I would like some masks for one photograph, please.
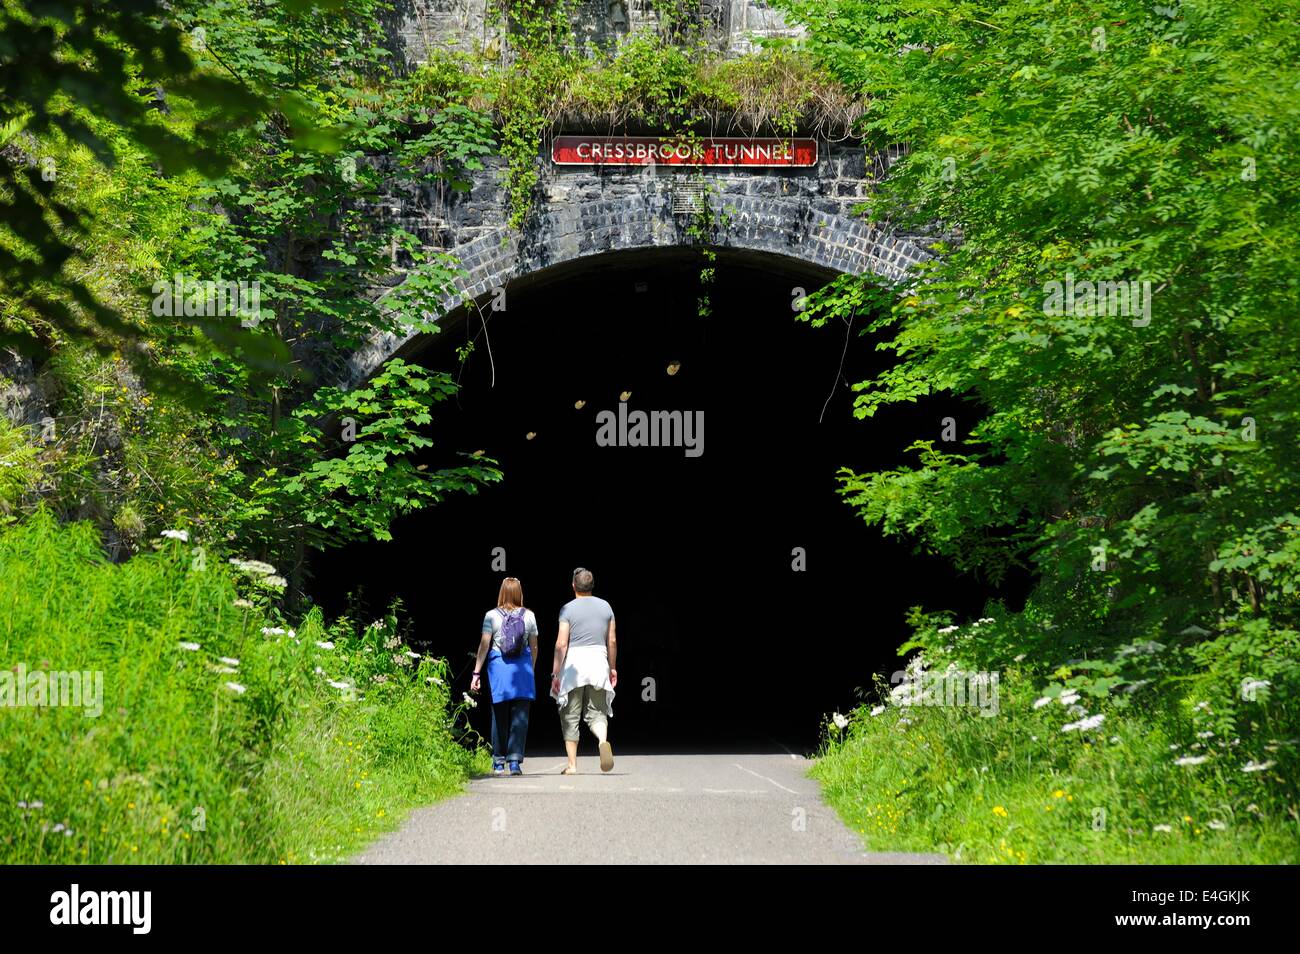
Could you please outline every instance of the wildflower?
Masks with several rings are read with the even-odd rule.
[[[1058,799],[1064,797],[1066,794],[1064,790],[1057,789],[1052,793],[1052,797]]]
[[[263,582],[268,586],[275,588],[282,589],[287,586],[287,580],[281,576],[275,575],[264,577]]]
[[[1213,737],[1216,734],[1212,731],[1207,730],[1202,732],[1197,733],[1197,738],[1204,739]]]
[[[1174,764],[1182,766],[1189,766],[1201,764],[1208,760],[1208,756],[1185,756],[1176,760]]]
[[[426,678],[426,684],[436,684],[440,686],[445,684],[439,677],[430,676]]]
[[[273,627],[263,627],[261,631],[263,635],[268,636],[286,635],[286,631],[284,628],[271,626]]]
[[[1062,732],[1068,732],[1077,730],[1082,731],[1088,731],[1096,728],[1101,725],[1105,718],[1103,714],[1097,714],[1066,725],[1062,727]]]
[[[183,542],[188,542],[189,537],[187,531],[183,530],[175,530],[169,529],[161,532],[160,536],[163,538],[174,539]]]
[[[840,713],[835,711],[832,716],[832,721],[838,729],[842,730],[848,727],[849,723],[849,719]]]
[[[1167,824],[1159,824],[1154,826],[1153,831],[1156,832],[1168,833],[1172,832],[1172,826]]]
[[[1071,689],[1064,692],[1058,697],[1058,701],[1064,706],[1073,705],[1079,698],[1079,693],[1075,690]]]
[[[421,655],[418,653],[411,650],[407,650],[406,654],[409,658],[414,659],[420,659]]]
[[[181,650],[190,651],[196,651],[200,649],[200,644],[195,642],[180,642],[178,646]]]
[[[236,682],[226,682],[225,687],[238,694],[242,694],[246,692],[246,687]]]
[[[210,666],[211,671],[221,674],[235,674],[238,670],[229,666]]]
[[[955,625],[951,625],[938,629],[938,634],[945,635],[958,631],[959,627]]]
[[[1044,697],[1037,698],[1033,704],[1033,709],[1039,709],[1050,703],[1051,699],[1050,697],[1044,696]]]
[[[1274,760],[1270,760],[1266,762],[1260,763],[1252,760],[1242,767],[1241,771],[1245,773],[1251,773],[1264,771],[1272,767],[1276,764]]]
[[[1207,823],[1207,827],[1217,831],[1226,830],[1227,826],[1226,824],[1220,821],[1215,820]]]
[[[233,606],[237,608],[251,609],[253,606],[252,602],[246,599],[240,598],[233,601]]]
[[[252,560],[242,560],[235,558],[231,558],[228,562],[241,571],[255,575],[269,576],[275,573],[275,568],[269,564],[260,561]]]
[[[1203,701],[1197,703],[1193,708],[1194,711],[1201,711],[1210,712],[1210,705],[1207,701]]]
[[[331,687],[342,690],[345,690],[353,688],[349,682],[330,680],[328,683]]]
[[[463,693],[463,699],[465,704],[471,707],[476,707],[477,703],[468,693]]]
[[[320,640],[315,643],[320,648],[326,650],[332,650],[335,646],[334,642],[327,640]]]
[[[886,707],[883,705],[878,705],[872,709],[870,714],[874,717],[880,715],[885,711]]]
[[[219,657],[219,661],[229,666],[239,666],[240,663],[239,659],[230,657]]]
[[[1004,818],[1008,817],[1008,812],[1003,806],[997,805],[992,809],[992,813],[997,816]]]
[[[1253,700],[1253,695],[1257,690],[1269,687],[1272,683],[1268,680],[1247,680],[1242,683],[1240,691],[1242,699]]]
[[[1027,653],[1021,653],[1013,657],[1013,661],[1018,663],[1023,661],[1027,657]]]

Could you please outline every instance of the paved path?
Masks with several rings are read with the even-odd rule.
[[[470,781],[466,794],[414,812],[401,829],[380,839],[354,860],[361,864],[554,863],[868,864],[945,863],[943,855],[864,853],[859,840],[821,800],[818,783],[806,777],[809,761],[785,754],[703,755],[656,755],[618,756],[613,773],[600,774],[596,757],[579,757],[579,776],[560,776],[563,757],[528,759],[524,778],[480,778]]]

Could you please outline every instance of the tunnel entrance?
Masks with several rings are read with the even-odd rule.
[[[450,659],[459,692],[467,688],[479,627],[504,575],[517,576],[542,628],[529,754],[562,751],[556,708],[547,693],[559,609],[569,598],[572,568],[587,566],[618,617],[619,679],[611,736],[621,751],[813,749],[826,714],[854,706],[858,689],[900,667],[894,651],[908,635],[904,613],[917,603],[977,613],[992,591],[866,526],[837,495],[836,470],[896,466],[909,442],[939,433],[944,415],[970,418],[970,408],[932,403],[865,422],[853,418],[850,384],[875,374],[888,361],[857,336],[869,319],[817,329],[796,320],[791,306],[799,288],[811,291],[832,277],[782,257],[718,251],[706,318],[699,315],[701,253],[685,249],[608,254],[512,284],[503,311],[474,312],[445,326],[415,358],[433,369],[456,369],[456,349],[473,339],[457,401],[435,406],[429,466],[451,465],[455,451],[483,450],[500,462],[506,479],[488,490],[397,521],[392,542],[357,545],[322,555],[313,566],[315,598],[329,611],[369,619],[401,599],[413,644]],[[605,411],[617,415],[625,393],[627,411],[702,413],[703,430],[696,457],[683,446],[611,446],[597,439]],[[483,704],[473,712],[474,727],[487,737],[489,713]],[[496,547],[504,551],[505,572],[492,568]],[[806,568],[795,570],[796,548],[802,548]]]

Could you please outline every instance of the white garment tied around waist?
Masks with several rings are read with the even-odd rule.
[[[588,685],[605,691],[605,715],[612,718],[612,704],[615,693],[609,677],[608,651],[605,645],[593,646],[570,646],[567,651],[563,670],[560,675],[559,692],[551,695],[562,708],[567,702],[568,694],[575,689]]]

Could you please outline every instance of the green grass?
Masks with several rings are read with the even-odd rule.
[[[298,863],[339,861],[399,822],[410,808],[456,792],[468,774],[485,770],[486,755],[460,746],[444,660],[411,658],[396,636],[394,618],[357,630],[344,621],[328,627],[314,610],[291,633],[266,610],[275,582],[256,570],[242,571],[184,541],[160,541],[158,550],[115,566],[104,561],[96,532],[87,524],[62,526],[42,513],[0,533],[0,660],[8,669],[103,672],[103,714],[87,718],[86,709],[45,705],[0,708],[0,863]],[[329,684],[355,685],[355,693]]]
[[[1233,745],[1231,739],[1198,739],[1198,719],[1148,703],[1103,706],[1105,721],[1094,733],[1063,732],[1061,727],[1074,719],[1057,700],[1035,710],[1036,691],[1027,675],[1015,669],[1001,674],[999,715],[985,718],[974,708],[887,705],[873,717],[873,705],[859,708],[842,731],[832,724],[812,775],[820,781],[826,798],[870,850],[941,852],[963,863],[1063,863],[1226,864],[1293,863],[1300,861],[1300,826],[1297,821],[1295,740],[1285,733],[1294,720],[1261,713],[1254,733]],[[1203,765],[1179,766],[1174,760],[1194,751],[1211,755]],[[1243,773],[1240,768],[1251,760],[1275,763],[1265,772]]]

